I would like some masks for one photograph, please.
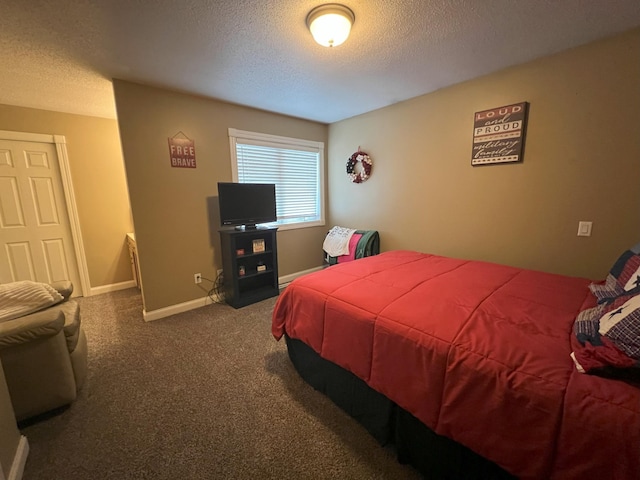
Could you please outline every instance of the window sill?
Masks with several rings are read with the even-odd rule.
[[[289,224],[284,224],[280,225],[276,224],[268,224],[278,228],[278,231],[291,230],[307,228],[325,226],[325,221],[315,221],[313,222],[304,222]]]

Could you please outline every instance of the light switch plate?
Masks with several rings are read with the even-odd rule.
[[[592,225],[592,221],[580,221],[579,224],[577,236],[591,236]]]

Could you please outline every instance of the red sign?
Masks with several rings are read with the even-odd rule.
[[[171,166],[181,168],[196,168],[196,164],[194,140],[191,140],[187,138],[170,138],[168,139],[170,154]]]

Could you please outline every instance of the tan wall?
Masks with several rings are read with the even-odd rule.
[[[116,120],[4,105],[0,105],[0,130],[65,135],[70,167],[90,279],[91,287],[107,285],[132,280],[132,274],[125,242],[125,234],[132,230],[129,202],[117,124]]]
[[[4,474],[4,478],[8,478],[16,454],[20,439],[20,433],[17,427],[14,414],[1,363],[0,364],[0,467]]]
[[[538,60],[331,125],[329,132],[329,221],[334,224],[380,230],[382,250],[409,249],[465,258],[479,259],[570,275],[603,278],[619,253],[640,240],[640,28],[623,35]],[[531,102],[523,163],[474,167],[470,166],[474,112],[524,101]],[[361,185],[349,183],[344,170],[346,160],[359,144],[373,159],[373,175]],[[579,220],[593,221],[593,235],[588,238],[576,236]]]
[[[199,272],[206,278],[213,279],[221,265],[217,200],[217,181],[232,181],[228,128],[327,142],[327,125],[293,118],[226,103],[115,80],[114,89],[137,242],[143,288],[144,305],[146,312],[204,297],[211,285],[207,280],[200,286],[194,284],[193,274]],[[286,275],[318,266],[322,261],[322,241],[326,232],[324,226],[278,232],[279,275]],[[195,142],[197,168],[171,168],[167,140],[181,131]]]

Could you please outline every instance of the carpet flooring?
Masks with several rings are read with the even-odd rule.
[[[76,402],[56,414],[19,426],[29,442],[30,450],[23,478],[27,480],[92,479],[419,479],[418,473],[411,467],[397,463],[394,452],[378,445],[364,429],[329,400],[304,382],[290,363],[284,342],[276,342],[270,334],[271,314],[275,299],[270,299],[236,310],[226,305],[215,304],[149,323],[143,322],[141,296],[136,288],[79,299],[83,326],[88,337],[89,371],[86,382]]]

